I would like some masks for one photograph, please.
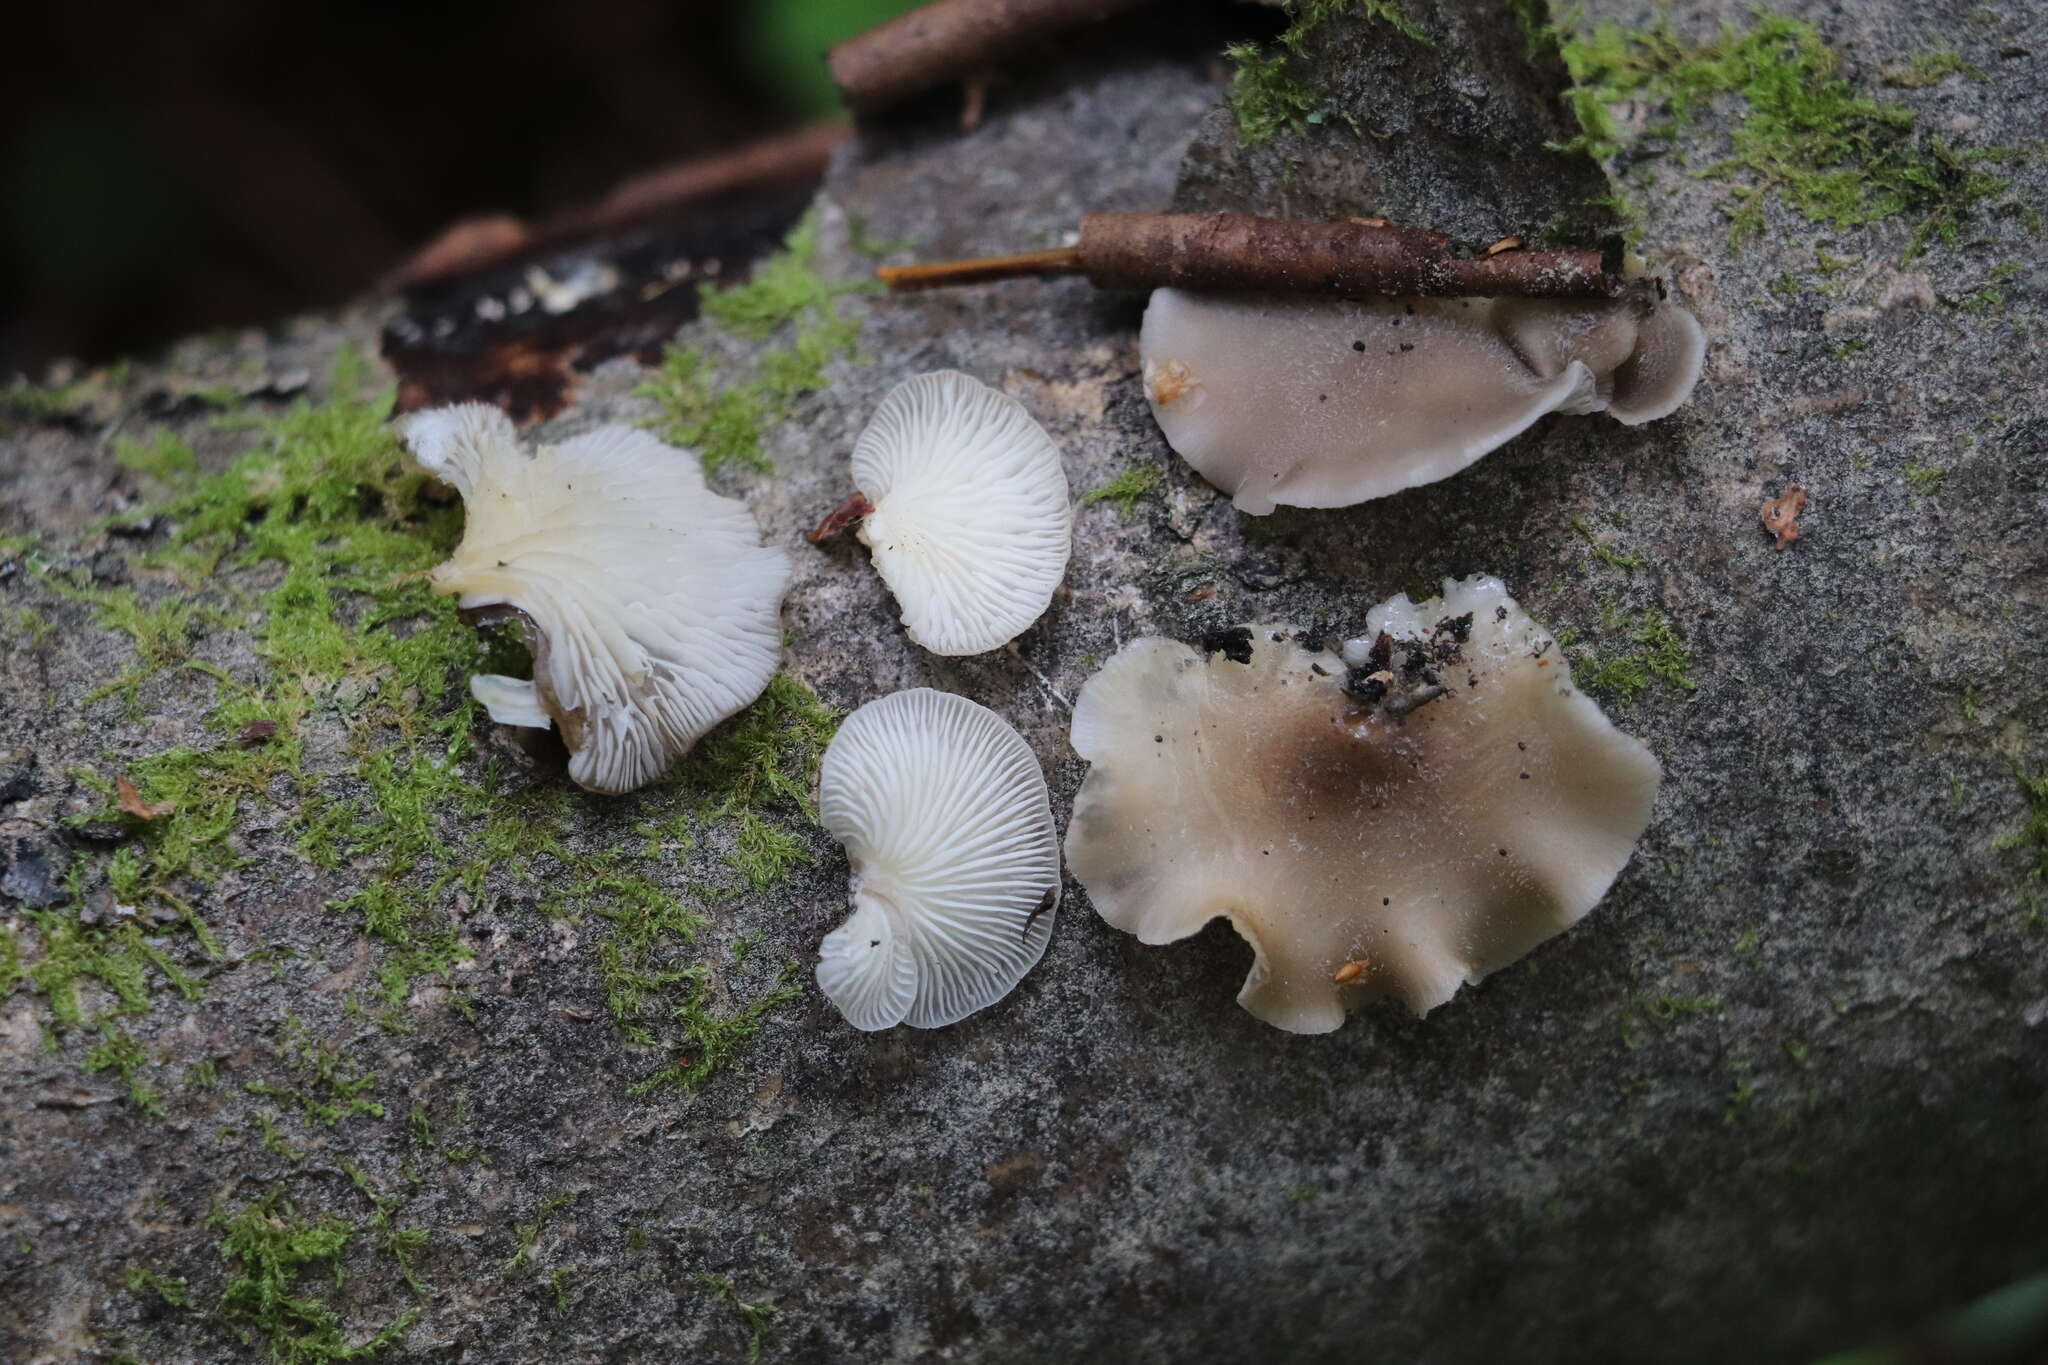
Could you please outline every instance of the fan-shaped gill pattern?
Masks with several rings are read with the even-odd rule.
[[[986,652],[1012,640],[1043,614],[1065,572],[1072,540],[1072,512],[1058,448],[1019,402],[960,372],[938,371],[911,378],[890,391],[857,443],[852,459],[855,484],[874,506],[859,532],[899,604],[911,640],[936,654],[959,655]]]
[[[876,1030],[902,1021],[923,1029],[950,1024],[1001,999],[1042,956],[1051,934],[1059,887],[1059,855],[1046,785],[1036,757],[1015,730],[992,711],[958,695],[920,688],[892,694],[860,708],[844,721],[822,760],[819,818],[849,853],[854,915],[824,940],[818,972],[820,987],[855,1027]]]
[[[510,604],[530,618],[535,634],[535,693],[572,748],[570,777],[591,790],[623,793],[656,777],[708,730],[756,698],[781,662],[779,605],[792,568],[784,552],[764,547],[745,504],[708,491],[696,458],[641,431],[612,425],[526,456],[503,415],[479,404],[413,418],[406,434],[422,466],[464,493],[466,521],[462,544],[430,577],[468,609]]]

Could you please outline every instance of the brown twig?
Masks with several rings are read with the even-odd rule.
[[[1604,297],[1620,287],[1618,249],[1525,250],[1500,244],[1476,258],[1452,254],[1448,237],[1438,233],[1387,226],[1379,220],[1297,221],[1228,214],[1092,214],[1083,216],[1076,247],[922,266],[885,267],[877,273],[892,290],[910,290],[1021,277],[1083,273],[1098,288],[1137,291],[1169,286],[1205,291],[1316,294],[1338,297],[1441,296]]]
[[[870,112],[946,84],[964,81],[1017,56],[1017,48],[1056,33],[1113,17],[1142,5],[1148,0],[937,0],[833,47],[826,56],[830,71],[849,106]]]
[[[538,257],[580,241],[593,239],[664,217],[720,195],[821,179],[832,150],[847,138],[850,130],[844,120],[834,120],[751,144],[733,152],[662,167],[623,181],[598,203],[565,212],[531,226],[510,215],[490,215],[458,221],[379,282],[379,290],[386,293]]]

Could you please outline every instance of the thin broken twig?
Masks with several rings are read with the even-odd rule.
[[[850,107],[870,112],[951,83],[967,83],[1016,58],[1018,48],[1062,31],[1111,18],[1145,4],[1148,0],[937,0],[832,47],[826,58],[831,74]]]
[[[1297,221],[1232,214],[1084,214],[1076,246],[1042,251],[937,264],[883,267],[876,273],[893,290],[904,291],[1022,277],[1084,274],[1097,288],[1139,291],[1168,286],[1211,292],[1271,292],[1347,297],[1428,296],[1607,297],[1620,287],[1619,246],[1531,251],[1498,243],[1486,254],[1470,257],[1453,254],[1449,237],[1439,233],[1388,226],[1379,220]]]

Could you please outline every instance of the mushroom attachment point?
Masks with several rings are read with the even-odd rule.
[[[856,534],[871,550],[876,568],[898,601],[909,639],[937,655],[972,655],[999,648],[1027,629],[1046,609],[1064,574],[1071,549],[1072,511],[1059,449],[1019,402],[958,371],[937,371],[906,380],[887,395],[857,442],[852,458],[854,480],[865,503]],[[835,528],[828,517],[818,536]]]
[[[878,1031],[903,1022],[923,1029],[945,1026],[1001,1000],[1042,956],[1050,937],[1060,884],[1059,852],[1046,784],[1035,755],[1012,727],[992,711],[955,694],[916,687],[861,706],[842,722],[821,763],[819,795],[820,820],[848,851],[853,914],[823,940],[816,978],[825,994],[855,1028]]]
[[[1629,426],[1664,417],[1686,401],[1702,369],[1705,341],[1697,320],[1648,281],[1639,281],[1611,299],[1404,298],[1358,301],[1201,294],[1158,288],[1150,297],[1140,335],[1146,397],[1170,445],[1248,514],[1266,514],[1278,506],[1348,506],[1451,476],[1551,413],[1603,412]]]
[[[1067,862],[1104,920],[1152,945],[1175,942],[1226,916],[1256,953],[1238,1001],[1259,1019],[1295,1033],[1337,1029],[1349,1005],[1393,995],[1421,1014],[1578,921],[1603,897],[1647,824],[1662,770],[1653,756],[1575,688],[1554,639],[1515,604],[1497,578],[1446,580],[1442,597],[1416,604],[1401,594],[1369,611],[1366,635],[1336,651],[1306,643],[1291,627],[1252,626],[1249,658],[1150,636],[1127,645],[1082,687],[1073,713],[1072,745],[1092,766],[1077,795],[1065,847]]]
[[[534,657],[532,681],[484,674],[471,678],[471,692],[500,724],[537,727],[557,724],[571,753],[569,775],[580,786],[606,794],[630,791],[660,775],[709,729],[755,700],[781,663],[780,603],[793,567],[784,551],[764,547],[746,505],[708,490],[696,457],[637,429],[611,425],[527,455],[505,413],[485,404],[465,404],[417,413],[404,423],[403,436],[420,468],[454,487],[465,503],[464,537],[452,556],[428,575],[436,590],[456,596],[467,620],[518,624]]]

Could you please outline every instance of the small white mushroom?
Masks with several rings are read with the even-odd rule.
[[[1573,683],[1553,639],[1509,598],[1498,579],[1446,580],[1443,597],[1416,604],[1400,595],[1367,613],[1368,636],[1334,652],[1281,627],[1259,626],[1207,638],[1204,652],[1158,636],[1130,643],[1083,686],[1073,712],[1072,745],[1092,766],[1077,795],[1066,844],[1067,861],[1104,920],[1152,945],[1187,938],[1216,916],[1228,917],[1256,954],[1238,1001],[1259,1019],[1294,1032],[1326,1032],[1342,1024],[1346,1005],[1393,994],[1422,1014],[1582,918],[1618,876],[1648,820],[1661,769],[1644,745],[1618,730]]]
[[[916,376],[890,391],[856,444],[852,459],[855,484],[870,506],[858,528],[859,539],[871,548],[876,568],[898,601],[909,639],[937,655],[969,655],[996,649],[1016,637],[1043,614],[1063,576],[1071,549],[1072,510],[1058,448],[1019,402],[958,371],[939,371]]]
[[[1628,425],[1665,417],[1687,399],[1701,371],[1705,336],[1689,312],[1642,283],[1609,300],[1419,298],[1356,301],[1201,295],[1168,288],[1153,291],[1141,330],[1141,351],[1148,400],[1169,444],[1246,513],[1265,514],[1277,505],[1336,508],[1451,476],[1550,413],[1604,412]]]
[[[570,778],[594,792],[625,793],[657,777],[713,726],[755,700],[781,663],[780,602],[792,569],[786,553],[765,547],[745,504],[710,492],[695,456],[630,427],[609,426],[527,455],[503,412],[483,404],[466,404],[422,412],[406,420],[403,435],[420,467],[460,492],[467,514],[462,543],[429,577],[436,590],[453,595],[472,621],[516,621],[534,655],[533,681],[483,674],[471,679],[472,693],[500,724],[539,727],[557,723],[571,752]]]
[[[841,724],[821,763],[820,821],[847,848],[853,914],[823,941],[816,977],[825,994],[855,1028],[877,1031],[903,1022],[922,1029],[948,1025],[1003,998],[1041,957],[1049,940],[1059,892],[1059,852],[1045,781],[1032,750],[1001,717],[964,697],[921,687],[891,694],[859,708]]]

